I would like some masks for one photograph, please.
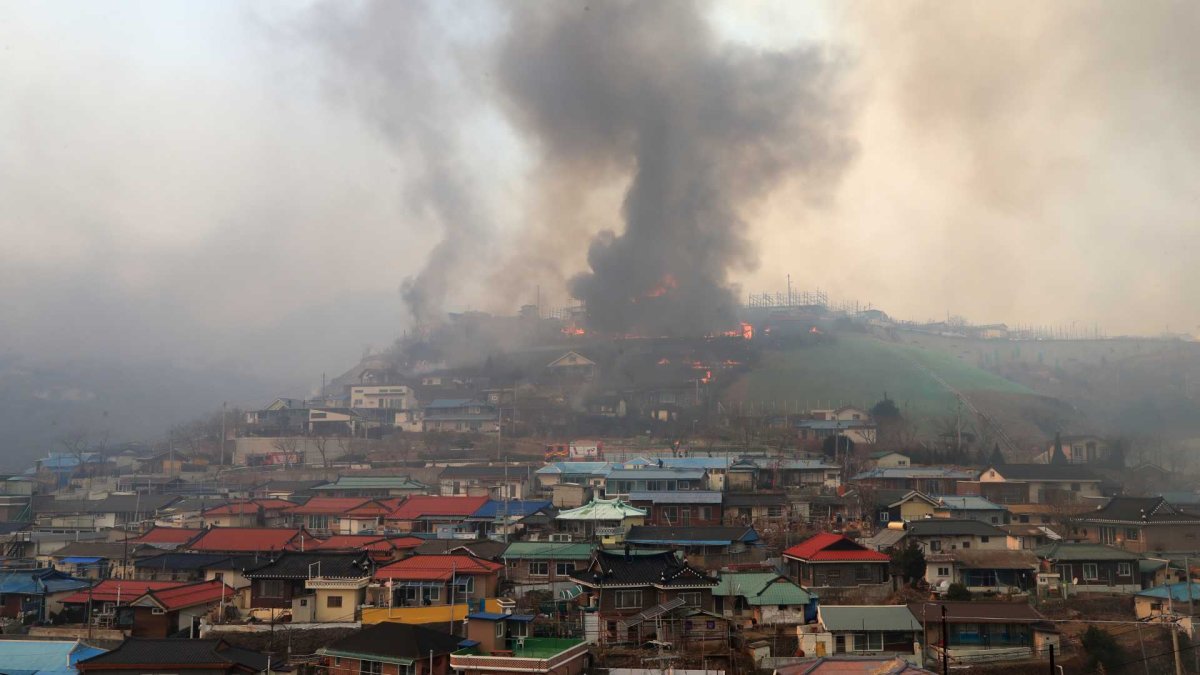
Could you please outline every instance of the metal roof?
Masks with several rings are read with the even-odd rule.
[[[695,468],[678,468],[674,469],[662,468],[630,469],[613,468],[608,475],[608,480],[661,480],[670,479],[697,480],[703,478],[707,472],[703,469]]]
[[[664,503],[671,504],[722,504],[723,494],[719,491],[631,491],[628,495],[629,501],[648,501],[654,504]]]
[[[592,557],[593,546],[589,543],[552,542],[515,542],[510,544],[501,556],[505,559],[573,560],[588,560]]]
[[[819,621],[831,632],[855,631],[890,631],[905,632],[922,630],[921,624],[906,605],[848,605],[830,606],[822,605],[818,610]]]

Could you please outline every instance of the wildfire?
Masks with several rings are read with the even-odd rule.
[[[656,286],[645,293],[643,297],[650,298],[660,297],[677,288],[679,284],[672,274],[666,273]]]
[[[662,358],[661,358],[657,361],[657,365],[668,365],[670,364],[670,360],[668,358],[664,357]]]
[[[586,330],[583,328],[575,326],[566,326],[561,329],[561,331],[563,334],[571,336],[577,336],[586,335]]]
[[[721,334],[726,337],[740,337],[746,340],[753,340],[754,330],[752,323],[742,322],[739,328],[733,330],[725,331]]]

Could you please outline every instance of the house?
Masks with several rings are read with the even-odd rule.
[[[950,660],[961,665],[977,662],[989,663],[1007,660],[1017,661],[1038,658],[1047,653],[1051,644],[1061,652],[1058,630],[1028,604],[1022,602],[946,601],[913,603],[907,605],[914,617],[923,625],[923,634],[928,636],[927,655],[932,660],[941,660],[943,648],[949,651]],[[943,620],[946,626],[946,639],[943,641]]]
[[[1055,573],[1060,584],[1068,585],[1069,592],[1135,593],[1143,589],[1138,554],[1106,545],[1082,543],[1072,543],[1059,541],[1038,548],[1033,551]]]
[[[424,408],[422,423],[422,431],[431,432],[458,432],[495,433],[499,425],[499,413],[495,407],[484,402],[471,399],[436,399]]]
[[[1113,545],[1126,550],[1138,552],[1196,550],[1200,545],[1200,514],[1184,510],[1171,504],[1161,497],[1122,497],[1113,497],[1102,507],[1079,516],[1076,521],[1076,525],[1088,542]]]
[[[908,534],[906,540],[914,541],[927,553],[935,553],[960,549],[989,550],[1004,550],[1008,548],[1007,533],[995,526],[974,520],[943,518],[927,518],[910,522],[905,525]]]
[[[111,495],[102,499],[92,500],[42,500],[35,497],[33,504],[36,525],[44,529],[97,531],[116,528],[155,519],[159,512],[182,499],[174,495]]]
[[[253,500],[238,500],[224,504],[213,506],[202,511],[201,516],[203,527],[279,527],[284,525],[289,511],[298,505],[293,502],[269,498]]]
[[[360,675],[364,673],[375,673],[379,675],[450,675],[450,654],[460,648],[461,637],[423,626],[396,622],[382,622],[364,628],[319,649],[321,672],[330,675]]]
[[[132,613],[132,637],[165,638],[178,632],[191,629],[198,635],[200,618],[220,611],[223,607],[235,605],[236,592],[220,581],[212,580],[172,586],[165,588],[150,588],[130,602],[128,610]]]
[[[309,403],[301,399],[277,398],[263,409],[245,412],[246,434],[252,436],[263,436],[280,437],[300,435],[306,431],[309,418]]]
[[[368,553],[373,561],[378,564],[385,564],[401,558],[410,553],[426,541],[415,537],[389,537],[382,535],[359,534],[357,535],[333,535],[323,540],[315,541],[310,549],[322,552],[347,552],[364,551]]]
[[[3,664],[4,672],[22,675],[74,675],[77,671],[74,666],[78,661],[104,653],[107,650],[87,645],[78,640],[33,640],[8,639],[0,641],[0,664]]]
[[[877,468],[900,468],[907,467],[912,465],[911,458],[903,453],[887,450],[874,452],[868,456]]]
[[[785,550],[783,556],[791,577],[804,587],[814,591],[829,602],[836,596],[856,591],[866,595],[878,595],[890,591],[889,576],[890,559],[888,555],[870,550],[858,543],[840,534],[820,533]]]
[[[851,605],[823,606],[817,608],[815,624],[798,627],[797,632],[800,649],[806,655],[824,656],[849,654],[888,657],[902,656],[910,658],[920,653],[922,626],[906,605]]]
[[[846,406],[836,409],[811,411],[811,419],[798,420],[793,425],[803,446],[811,448],[820,448],[829,437],[842,437],[854,445],[873,445],[877,438],[877,426],[869,412],[855,407]]]
[[[383,409],[401,411],[405,411],[416,407],[416,398],[412,389],[404,385],[369,385],[356,384],[347,386],[349,397],[350,407],[358,409]]]
[[[244,576],[252,583],[249,607],[256,610],[271,610],[267,615],[276,616],[278,610],[290,611],[293,622],[348,622],[357,620],[359,607],[363,604],[373,565],[368,555],[362,552],[346,554],[338,553],[303,553],[290,551],[281,553],[273,560],[256,568],[245,571]]]
[[[119,628],[132,628],[132,616],[128,616],[129,621],[123,624],[118,621],[117,609],[129,606],[132,602],[149,590],[170,588],[182,585],[185,582],[165,581],[148,581],[128,579],[106,579],[89,588],[78,590],[62,598],[63,612],[58,619],[73,623],[85,623],[94,622],[99,625],[114,625]]]
[[[328,484],[328,481],[320,479],[310,480],[271,480],[255,486],[249,496],[256,498],[268,498],[300,501],[315,494],[315,488]],[[360,496],[358,495],[340,495],[334,494],[333,496]]]
[[[264,553],[260,559],[253,556],[235,556],[224,553],[167,552],[154,556],[142,558],[135,561],[135,578],[142,580],[190,582],[212,579],[221,579],[228,585],[236,589],[244,588],[249,585],[241,575],[241,570],[256,567],[268,561],[268,554]]]
[[[565,461],[552,463],[535,470],[534,475],[540,489],[548,490],[558,485],[567,484],[587,486],[595,488],[602,488],[607,477],[613,467],[612,463],[601,461]]]
[[[550,542],[515,542],[508,545],[501,557],[503,562],[508,568],[506,576],[515,583],[523,585],[544,585],[552,587],[556,584],[575,583],[569,579],[576,566],[591,559],[593,547],[590,543]]]
[[[52,568],[40,568],[32,570],[14,570],[6,572],[0,579],[0,617],[15,619],[31,618],[37,621],[43,621],[62,610],[62,599],[81,589],[86,589],[92,585],[89,581],[77,578]]]
[[[477,526],[480,535],[490,537],[496,536],[511,537],[520,533],[525,528],[520,522],[528,516],[545,512],[553,506],[550,500],[502,500],[490,499],[466,519],[466,523]]]
[[[974,480],[977,476],[976,471],[947,467],[919,466],[907,467],[877,467],[852,476],[851,481],[862,487],[878,489],[905,490],[916,490],[926,495],[957,494],[957,482]]]
[[[1190,611],[1189,607],[1200,604],[1200,582],[1182,582],[1157,586],[1134,593],[1134,609],[1136,618],[1140,621],[1173,621],[1180,615],[1187,615]]]
[[[305,540],[311,541],[314,537],[303,528],[246,528],[232,527],[226,528],[215,527],[207,529],[199,536],[181,548],[194,552],[211,552],[237,554],[244,553],[262,553],[279,552],[289,549],[303,550]]]
[[[987,468],[979,476],[980,483],[1021,483],[1028,491],[1028,502],[1033,503],[1067,504],[1082,500],[1101,497],[1101,477],[1086,465],[1060,464],[1006,464]],[[993,498],[985,493],[988,498]]]
[[[327,536],[331,534],[356,534],[364,531],[375,532],[381,528],[384,517],[394,510],[377,501],[356,497],[336,497],[316,496],[301,505],[295,506],[288,513],[293,525],[303,527],[316,536]]]
[[[604,543],[619,543],[624,540],[624,536],[632,527],[644,524],[647,513],[619,499],[594,499],[593,501],[579,508],[561,511],[555,517],[555,522],[561,532],[569,534],[573,540],[598,540]]]
[[[485,599],[497,597],[500,572],[504,569],[504,565],[462,554],[416,555],[379,568],[375,571],[375,578],[382,586],[371,589],[376,595],[374,605],[395,608],[461,605],[465,611],[468,605],[479,606]],[[433,620],[445,621],[444,617]]]
[[[1031,550],[1064,539],[1057,532],[1047,526],[1030,524],[1010,523],[1011,524],[998,526],[1007,534],[1010,548],[1016,549]]]
[[[656,635],[657,640],[671,641],[681,637],[681,623],[653,621],[659,617],[676,612],[695,610],[713,611],[712,589],[716,586],[717,580],[690,566],[671,552],[641,553],[598,550],[585,567],[577,569],[571,578],[584,589],[586,606],[594,607],[600,643],[643,643],[648,634]],[[663,632],[658,632],[656,626],[663,626]]]
[[[628,494],[629,502],[634,506],[647,512],[646,521],[648,525],[680,527],[721,525],[723,510],[723,494],[718,491],[667,491],[645,492],[638,491]]]
[[[842,467],[822,459],[784,458],[756,459],[760,468],[758,476],[759,486],[769,490],[804,488],[835,490],[841,486]]]
[[[1034,590],[1037,582],[1038,558],[1029,550],[986,549],[958,549],[926,553],[926,565],[925,580],[938,593],[945,593],[951,584],[960,583],[972,592],[1008,594],[1025,593]]]
[[[80,674],[99,673],[106,675],[141,675],[145,673],[165,673],[194,672],[198,675],[228,674],[233,675],[266,673],[269,660],[266,655],[231,645],[220,639],[198,639],[190,640],[129,638],[114,650],[77,661],[76,667]]]
[[[433,496],[415,495],[407,498],[393,511],[384,518],[385,527],[389,530],[401,532],[445,532],[448,537],[454,532],[473,533],[473,529],[463,527],[469,517],[485,505],[490,499],[486,496]]]
[[[935,498],[938,504],[934,510],[934,517],[975,520],[999,526],[1009,522],[1009,511],[1004,507],[994,503],[980,496],[940,496]]]
[[[743,626],[803,624],[816,619],[817,597],[786,578],[773,571],[765,572],[749,571],[745,572],[721,572],[717,586],[713,587],[714,612],[733,619]]]
[[[715,526],[669,527],[633,526],[625,536],[625,543],[637,548],[681,550],[690,563],[702,569],[715,569],[729,565],[759,562],[765,558],[766,551],[755,528],[744,526]]]
[[[186,497],[158,511],[154,520],[154,527],[160,527],[190,529],[195,529],[203,527],[203,511],[227,503],[226,499],[207,496],[200,497]]]
[[[1032,458],[1033,463],[1050,464],[1053,457],[1057,454],[1061,457],[1061,461],[1071,464],[1107,464],[1114,460],[1113,450],[1109,443],[1103,438],[1093,435],[1056,435],[1055,440],[1049,443],[1046,450]]]
[[[607,475],[604,485],[605,496],[609,498],[618,497],[626,497],[635,492],[684,491],[708,490],[707,471],[702,468],[665,468],[647,467],[645,468],[613,468]]]
[[[146,546],[165,550],[174,550],[194,539],[204,531],[202,529],[194,528],[154,527],[139,536],[129,540],[129,544]]]
[[[898,499],[886,504],[877,504],[879,525],[885,526],[892,522],[906,522],[930,518],[935,514],[939,504],[938,500],[916,490],[910,490]],[[895,492],[891,490],[878,490],[877,498],[886,499],[888,495]]]
[[[99,579],[115,576],[128,578],[132,576],[132,563],[142,556],[160,552],[150,547],[124,542],[81,541],[68,544],[47,555],[36,556],[39,562],[55,567],[78,578]]]
[[[463,647],[450,655],[450,668],[463,675],[486,675],[494,672],[565,675],[579,675],[591,669],[591,658],[586,641],[576,638],[534,637],[529,631],[533,616],[507,613],[477,612],[467,615],[467,640],[463,641]]]
[[[357,497],[365,499],[372,499],[392,497],[402,497],[429,493],[429,486],[406,475],[392,476],[339,476],[336,481],[313,486],[309,489],[314,494],[332,497]]]
[[[512,463],[499,465],[467,465],[447,466],[439,475],[440,493],[445,496],[485,496],[497,499],[524,499],[530,493],[531,467]]]
[[[785,493],[775,492],[758,492],[754,493],[726,493],[724,497],[723,510],[724,524],[729,525],[751,526],[761,530],[765,530],[787,525],[790,515],[790,503]]]

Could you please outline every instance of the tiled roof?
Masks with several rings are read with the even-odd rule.
[[[303,529],[251,528],[231,527],[227,528],[213,527],[185,546],[193,551],[243,552],[257,552],[282,551],[303,533]]]
[[[197,553],[171,552],[134,561],[135,567],[139,569],[170,571],[202,570],[229,560],[230,556],[223,553]]]
[[[484,560],[497,560],[503,553],[507,545],[503,542],[489,539],[477,540],[428,539],[415,548],[414,552],[419,555],[465,554]]]
[[[783,551],[784,557],[813,562],[859,561],[882,562],[889,562],[890,558],[885,554],[870,550],[842,535],[831,533],[820,533]]]
[[[340,476],[336,482],[317,486],[311,489],[318,491],[349,490],[368,490],[391,489],[412,490],[423,489],[429,486],[408,476]]]
[[[316,576],[328,578],[346,578],[355,579],[367,576],[369,565],[361,552],[347,553],[317,553],[283,552],[274,560],[244,573],[247,579],[304,579]]]
[[[356,658],[363,656],[417,661],[423,659],[428,659],[431,653],[436,657],[456,651],[463,638],[420,625],[385,621],[363,629],[330,644],[321,651],[326,655]]]
[[[803,605],[809,603],[813,596],[796,584],[775,572],[741,572],[739,573],[721,573],[718,584],[713,589],[713,596],[735,596],[745,598],[749,605]]]
[[[552,502],[548,500],[497,500],[491,499],[472,514],[471,518],[481,518],[492,519],[504,516],[513,517],[523,517],[552,506]]]
[[[108,669],[135,670],[139,668],[154,667],[151,672],[162,672],[172,666],[183,665],[191,666],[210,665],[223,669],[233,665],[241,666],[251,673],[266,671],[268,659],[265,655],[237,647],[216,639],[197,639],[191,640],[169,639],[128,638],[114,650],[81,661],[76,665],[82,673],[103,668]]]
[[[415,520],[423,517],[436,516],[457,516],[468,517],[480,508],[488,501],[488,497],[425,496],[417,495],[408,498],[394,511],[387,516],[387,520]]]
[[[1141,558],[1138,554],[1125,551],[1113,547],[1100,544],[1074,543],[1060,541],[1036,548],[1032,551],[1040,558],[1053,561],[1080,561],[1103,560],[1133,561]]]
[[[61,599],[62,603],[76,604],[89,602],[98,603],[108,602],[128,604],[149,590],[170,588],[182,585],[185,582],[167,581],[153,581],[106,579],[101,581],[89,590],[78,591]]]
[[[561,511],[555,516],[556,520],[611,521],[617,521],[632,517],[643,517],[647,515],[646,511],[635,507],[619,499],[593,499],[592,501],[577,508]]]
[[[710,587],[717,585],[717,580],[682,562],[672,553],[666,552],[647,555],[626,555],[621,552],[597,551],[586,568],[575,570],[570,577],[589,587],[652,586],[663,588],[672,587]]]
[[[614,466],[608,462],[599,461],[589,462],[585,461],[573,462],[556,462],[543,467],[535,471],[535,475],[587,474],[599,477],[606,476]]]
[[[202,533],[202,529],[159,527],[154,527],[150,530],[135,539],[130,539],[130,543],[159,544],[184,544]]]
[[[237,593],[220,581],[213,580],[180,585],[170,588],[149,590],[136,602],[140,606],[144,606],[147,602],[152,603],[167,611],[173,611],[199,605],[218,603],[224,599],[229,600]]]
[[[1030,550],[1011,550],[957,549],[955,550],[927,554],[925,559],[929,562],[953,562],[960,567],[968,569],[1010,569],[1030,570],[1037,569],[1038,565],[1037,556]]]
[[[1137,524],[1200,523],[1200,515],[1176,507],[1160,497],[1130,497],[1120,496],[1112,498],[1107,504],[1097,510],[1079,515],[1080,520],[1091,522]]]
[[[449,554],[451,555],[416,555],[380,568],[376,572],[376,579],[448,580],[453,575],[486,575],[495,573],[503,569],[503,565],[471,556]]]
[[[983,497],[977,496],[939,496],[933,498],[940,503],[941,507],[951,511],[958,510],[993,510],[1004,511],[1005,507],[998,505]]]
[[[359,497],[323,497],[319,496],[312,498],[305,503],[289,511],[292,515],[341,515],[366,504],[369,500]],[[379,515],[383,515],[382,508]]]
[[[970,480],[975,479],[978,475],[976,471],[954,468],[921,466],[923,467],[898,467],[876,468],[855,475],[851,480],[886,479],[890,478],[907,479],[936,479],[941,478]]]
[[[623,480],[668,480],[672,479],[689,480],[700,480],[708,473],[702,468],[661,468],[629,469],[613,468],[606,477],[608,481]]]
[[[364,550],[376,552],[415,548],[423,543],[423,539],[415,537],[404,537],[390,538],[380,535],[334,535],[314,543],[313,548],[323,551],[332,550]]]
[[[724,504],[726,507],[749,506],[774,506],[787,504],[787,498],[785,494],[781,493],[726,493],[724,497]]]
[[[204,510],[203,515],[207,517],[237,515],[255,515],[263,509],[259,504],[252,500],[240,500],[211,507]]]
[[[1076,464],[1005,464],[990,467],[984,471],[984,475],[988,475],[994,471],[1006,480],[1013,481],[1099,481],[1100,477],[1088,466]]]
[[[527,476],[530,471],[530,467],[518,465],[453,465],[445,467],[439,475],[439,480],[459,478],[481,478],[498,479],[519,480]]]

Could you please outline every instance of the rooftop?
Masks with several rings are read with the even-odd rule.
[[[509,545],[501,557],[505,559],[590,560],[593,548],[591,544],[587,543],[553,542],[514,542]]]
[[[393,579],[426,580],[450,580],[452,576],[463,575],[486,575],[495,573],[503,569],[504,565],[466,555],[447,554],[443,555],[415,555],[376,569],[376,579],[384,580]]]
[[[170,588],[182,585],[185,582],[169,581],[145,581],[135,580],[105,579],[89,589],[78,591],[61,599],[62,603],[77,604],[90,602],[99,603],[107,602],[128,604],[149,590]]]
[[[377,490],[381,489],[404,490],[415,490],[424,489],[429,487],[421,482],[413,479],[408,475],[402,476],[339,476],[335,482],[316,486],[310,489],[317,491],[350,490]]]
[[[1024,602],[951,601],[939,602],[910,603],[908,607],[914,617],[923,623],[941,621],[942,606],[946,608],[948,621],[955,622],[982,623],[1033,623],[1045,620],[1033,607]]]
[[[266,671],[268,658],[263,654],[234,646],[217,639],[196,639],[192,640],[129,638],[114,650],[80,661],[82,665],[112,669],[135,670],[139,668],[157,667],[151,672],[161,672],[159,668],[180,665],[219,664],[225,666],[237,664],[249,669],[253,673]]]
[[[306,579],[312,577],[337,578],[350,578],[355,579],[368,576],[370,566],[362,552],[342,553],[327,552],[323,553],[298,552],[289,551],[278,554],[275,559],[244,573],[247,579]]]
[[[416,495],[408,498],[394,511],[387,516],[387,520],[416,520],[423,517],[438,516],[460,516],[464,518],[473,514],[489,501],[488,497],[478,497],[432,496]]]
[[[719,491],[688,491],[631,491],[628,495],[628,499],[632,502],[650,502],[654,504],[722,504],[723,493]]]
[[[783,551],[785,557],[814,562],[862,561],[873,562],[891,562],[888,555],[870,550],[842,535],[831,533],[820,533]]]
[[[584,570],[577,568],[571,577],[586,586],[595,587],[651,585],[662,588],[671,587],[710,587],[716,585],[717,580],[679,560],[673,553],[665,552],[643,555],[625,555],[624,553],[600,550],[595,552],[591,561]]]
[[[215,579],[206,581],[177,585],[169,588],[157,589],[150,589],[133,603],[139,606],[155,606],[167,611],[176,611],[185,608],[217,603],[227,599],[232,599],[236,594],[235,590],[227,586],[221,581]]]
[[[973,480],[979,475],[973,470],[945,467],[917,466],[909,467],[878,467],[860,473],[854,476],[851,480],[890,479],[936,479],[941,478],[950,479]]]
[[[921,630],[921,624],[913,615],[908,606],[902,605],[846,605],[830,606],[822,605],[818,611],[821,623],[831,632],[850,631],[891,631],[916,632]]]
[[[1169,597],[1172,601],[1189,602],[1189,591],[1192,601],[1200,600],[1200,583],[1194,582],[1189,584],[1184,582],[1182,583],[1173,583],[1146,589],[1137,593],[1136,596],[1167,599]]]
[[[303,529],[220,527],[214,527],[209,529],[193,541],[186,545],[188,549],[200,552],[210,551],[225,552],[244,552],[249,553],[275,551],[281,551],[289,547],[292,542],[305,534]]]
[[[457,650],[462,638],[442,631],[419,625],[385,621],[362,629],[330,644],[321,651],[327,655],[351,658],[368,657],[372,660],[389,660],[406,664],[422,658],[428,658],[431,652],[436,655],[447,654]]]
[[[130,543],[139,543],[155,545],[168,544],[184,544],[202,533],[202,529],[160,527],[156,526],[142,535],[134,539],[129,539]]]
[[[631,517],[644,517],[648,514],[645,510],[634,507],[626,502],[619,499],[594,499],[593,501],[574,509],[561,511],[556,515],[556,519],[563,520],[616,521]]]
[[[540,659],[549,659],[560,653],[585,643],[580,639],[568,638],[528,637],[523,642],[515,645],[511,658]],[[456,655],[465,656],[476,653],[475,647],[471,647],[455,652]],[[488,659],[501,659],[506,657],[497,657],[489,654]]]
[[[747,603],[753,606],[806,605],[815,597],[795,583],[773,571],[771,572],[737,572],[721,573],[717,584],[712,591],[714,596],[735,596],[745,598]]]
[[[1080,464],[1006,464],[990,467],[982,473],[987,476],[994,472],[1005,480],[1026,481],[1100,481],[1101,479],[1090,467]]]
[[[1053,561],[1082,561],[1103,560],[1132,561],[1141,558],[1138,554],[1129,552],[1113,547],[1100,544],[1082,543],[1075,543],[1060,541],[1034,549],[1034,553],[1040,558]]]
[[[993,525],[976,520],[952,518],[924,518],[907,522],[905,526],[910,534],[917,537],[928,536],[988,536],[1005,537],[1005,532]]]
[[[759,537],[753,527],[741,526],[704,526],[670,527],[632,526],[626,536],[626,541],[641,544],[660,544],[667,545],[674,544],[707,545],[711,546],[722,545],[729,545],[736,542],[751,543],[758,541]]]

